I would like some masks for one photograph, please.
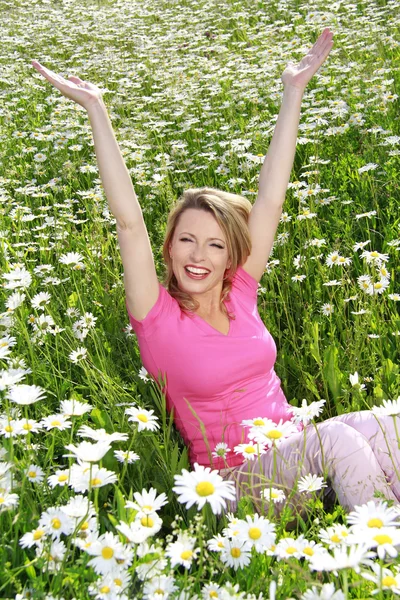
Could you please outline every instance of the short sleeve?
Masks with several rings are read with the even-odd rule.
[[[257,301],[257,297],[258,283],[256,279],[255,279],[240,266],[239,266],[236,272],[232,282],[232,292],[245,298]]]
[[[175,313],[178,309],[177,301],[170,295],[164,286],[159,283],[159,294],[157,300],[144,319],[140,320],[135,319],[129,310],[127,300],[125,300],[126,308],[128,313],[130,324],[137,335],[143,334],[148,335],[156,329],[157,325]]]

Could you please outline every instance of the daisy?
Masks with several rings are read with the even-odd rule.
[[[10,295],[7,300],[5,305],[8,310],[12,311],[22,305],[26,297],[26,295],[18,291]]]
[[[374,169],[378,168],[379,165],[374,163],[369,163],[357,169],[359,174],[366,172],[370,170],[374,170]]]
[[[50,547],[46,544],[46,546],[39,544],[36,548],[36,553],[37,557],[43,558],[46,562],[46,569],[52,572],[60,570],[66,551],[66,547],[63,541],[58,540],[51,542]]]
[[[224,545],[225,537],[220,534],[217,534],[207,541],[207,546],[209,550],[216,552],[220,552],[224,549]]]
[[[333,305],[329,303],[325,303],[321,308],[321,312],[326,316],[330,316],[334,311],[334,307]]]
[[[389,568],[386,568],[378,564],[371,565],[371,569],[374,573],[374,575],[370,572],[361,572],[361,576],[368,580],[373,582],[377,585],[377,589],[372,592],[372,594],[377,594],[381,592],[381,590],[388,590],[397,595],[400,595],[400,573],[395,566],[396,572],[391,571]]]
[[[297,282],[302,282],[306,277],[306,275],[303,275],[297,274],[291,277],[292,281]]]
[[[25,471],[25,473],[30,482],[40,483],[43,481],[44,477],[44,472],[40,467],[33,464],[31,464]]]
[[[287,538],[282,538],[276,546],[275,550],[275,554],[278,560],[285,559],[293,558],[293,557],[298,559],[302,557],[302,552],[301,543],[302,542],[290,537],[285,537]]]
[[[233,567],[236,571],[239,567],[242,568],[248,566],[251,560],[251,549],[249,545],[245,542],[235,539],[231,540],[225,537],[224,543],[224,547],[220,554],[220,558],[222,562],[228,566]]]
[[[71,265],[74,270],[80,270],[85,268],[83,262],[84,258],[80,253],[74,252],[69,252],[65,254],[64,254],[60,257],[59,262],[66,265]]]
[[[128,451],[116,450],[114,454],[118,461],[124,463],[131,464],[140,459],[139,455],[132,451]]]
[[[68,503],[60,508],[66,514],[70,517],[74,519],[80,520],[84,517],[90,518],[96,514],[94,506],[92,502],[82,495],[77,495],[74,497],[70,498]]]
[[[138,432],[145,430],[154,431],[159,429],[158,417],[154,416],[154,410],[148,410],[140,408],[133,406],[125,410],[125,414],[130,415],[129,420],[138,423]]]
[[[117,477],[114,471],[109,471],[108,469],[100,468],[95,467],[90,477],[90,469],[85,472],[83,470],[80,474],[72,469],[70,486],[77,492],[86,492],[91,488],[95,488],[104,487],[104,486],[117,481]]]
[[[374,250],[375,251],[369,251],[365,250],[360,254],[361,258],[365,258],[368,264],[374,264],[378,266],[381,266],[382,262],[385,262],[389,260],[389,255],[387,254],[382,254]]]
[[[351,373],[349,376],[350,382],[352,386],[360,391],[366,389],[366,385],[364,384],[360,384],[359,382],[359,378],[357,370],[353,375]]]
[[[231,450],[226,443],[222,442],[217,444],[216,445],[213,452],[212,451],[212,456],[215,458],[221,458],[225,459],[229,451],[230,452],[232,451]]]
[[[175,567],[176,565],[180,565],[189,570],[192,564],[200,550],[200,548],[195,548],[196,538],[191,537],[184,533],[180,533],[176,541],[167,545],[165,555],[171,559],[171,567]]]
[[[51,294],[47,292],[41,292],[37,294],[32,298],[31,303],[32,308],[35,308],[40,310],[44,310],[44,307],[48,304],[49,304],[51,298]]]
[[[400,301],[400,294],[398,293],[393,293],[395,294],[390,294],[388,295],[389,299],[396,301]]]
[[[152,578],[144,583],[143,592],[143,600],[154,600],[159,597],[165,600],[169,598],[171,594],[178,590],[178,589],[174,582],[174,577],[165,575],[161,575],[157,575]]]
[[[15,421],[15,426],[17,430],[19,435],[26,435],[29,433],[38,433],[41,429],[41,424],[33,419],[20,419]]]
[[[336,264],[338,264],[339,258],[340,256],[338,252],[334,251],[329,254],[328,255],[325,262],[327,266],[331,267]]]
[[[302,422],[304,426],[311,420],[315,418],[321,414],[323,410],[322,408],[326,402],[326,400],[322,399],[319,401],[315,401],[308,405],[307,404],[307,400],[303,399],[300,407],[290,407],[293,414],[292,421],[297,424]]]
[[[161,574],[163,570],[167,567],[167,561],[163,556],[163,549],[154,545],[155,544],[149,545],[146,541],[139,544],[136,548],[136,553],[139,558],[143,558],[145,561],[135,567],[135,572],[140,580],[142,581],[153,578],[155,576]]]
[[[72,425],[68,418],[61,414],[54,414],[43,418],[40,425],[48,431],[53,429],[57,429],[61,431],[65,430],[71,427]]]
[[[54,475],[49,476],[47,480],[51,488],[52,487],[53,488],[58,485],[62,487],[63,486],[65,486],[69,484],[70,476],[70,470],[68,469],[58,469]]]
[[[118,567],[119,559],[126,559],[125,549],[126,547],[120,542],[119,538],[110,532],[109,532],[102,535],[86,549],[86,552],[94,558],[89,560],[88,565],[92,566],[97,574],[104,575],[112,572]]]
[[[308,590],[301,596],[300,600],[345,600],[345,594],[340,590],[335,591],[334,583],[327,583],[322,585],[320,589],[315,586]]]
[[[215,583],[208,583],[203,585],[201,592],[203,600],[214,600],[220,598],[219,594],[219,590],[221,589],[219,585]]]
[[[267,448],[263,444],[251,442],[240,444],[234,447],[234,453],[242,455],[244,459],[249,460],[253,460],[266,452]]]
[[[167,497],[165,493],[161,493],[161,494],[157,496],[157,490],[151,487],[149,491],[143,489],[141,493],[137,492],[134,493],[135,502],[131,501],[127,501],[125,504],[125,508],[132,508],[138,511],[141,511],[146,514],[150,514],[157,511],[161,509],[161,507],[168,503]]]
[[[358,528],[379,528],[398,525],[399,514],[394,507],[388,507],[387,502],[381,500],[376,503],[372,500],[360,506],[356,506],[354,511],[351,511],[347,517],[347,522],[352,525]]]
[[[365,544],[360,544],[358,545],[346,546],[342,545],[334,548],[333,552],[333,556],[328,553],[314,555],[309,562],[310,570],[323,571],[332,571],[335,575],[341,569],[352,569],[359,574],[361,565],[367,565],[369,566],[373,564],[372,560],[375,556],[374,552],[369,551]]]
[[[94,429],[88,426],[84,425],[80,427],[77,433],[80,437],[89,438],[93,440],[106,442],[109,444],[115,441],[125,441],[129,438],[128,434],[115,432],[111,434],[107,433],[104,429]]]
[[[367,544],[369,548],[373,548],[376,552],[381,560],[384,560],[386,555],[394,559],[398,554],[397,548],[400,544],[400,530],[393,527],[383,527],[375,529],[371,528],[367,530],[361,530],[357,529],[357,533],[354,534],[358,541]]]
[[[93,408],[93,406],[87,403],[79,401],[74,399],[66,400],[61,401],[60,408],[60,412],[65,416],[81,416],[86,413],[91,411]]]
[[[271,502],[278,503],[283,501],[287,498],[286,497],[283,491],[276,488],[270,487],[272,488],[266,488],[262,490],[260,494],[262,498],[269,502]]]
[[[13,419],[7,420],[9,419],[0,419],[0,435],[4,436],[6,438],[17,437],[15,436],[19,435],[19,431],[17,425],[17,420]]]
[[[383,400],[381,406],[372,406],[372,412],[378,416],[382,415],[386,415],[395,416],[400,414],[400,396],[395,400]]]
[[[150,381],[150,377],[148,372],[143,365],[141,369],[140,369],[138,374],[140,378],[141,379],[146,382]]]
[[[129,524],[121,522],[115,528],[124,535],[130,544],[139,544],[145,542],[150,537],[151,537],[160,531],[163,523],[162,520],[157,513],[145,514],[143,512],[137,514],[135,520]]]
[[[290,421],[283,422],[281,418],[278,424],[271,420],[267,420],[266,424],[262,427],[252,428],[249,432],[249,438],[257,442],[265,444],[268,447],[277,446],[293,433],[297,433],[298,431],[297,427]]]
[[[0,513],[6,510],[17,507],[19,503],[19,496],[15,493],[10,493],[10,492],[6,490],[2,491],[0,488]]]
[[[385,278],[381,278],[379,281],[375,282],[365,290],[368,295],[381,294],[388,288],[390,284],[389,280]]]
[[[252,428],[263,427],[269,423],[270,423],[270,419],[266,417],[262,418],[258,417],[250,420],[243,420],[241,423],[242,426]]]
[[[245,520],[240,520],[237,526],[238,530],[237,541],[246,542],[250,547],[254,547],[257,552],[262,552],[271,545],[275,543],[275,525],[266,518],[257,514],[253,515],[254,516],[247,515]]]
[[[43,529],[47,535],[50,535],[54,539],[59,538],[61,534],[70,535],[74,529],[74,521],[59,508],[51,507],[41,514],[39,521],[39,527]]]
[[[7,395],[8,399],[20,405],[29,405],[41,400],[45,397],[45,390],[39,386],[22,384],[18,384],[11,387]]]
[[[4,390],[8,387],[13,385],[17,383],[23,379],[25,375],[32,372],[31,369],[15,368],[11,368],[9,369],[0,371],[0,391]]]
[[[39,545],[41,540],[46,537],[47,534],[44,528],[39,525],[37,528],[25,534],[20,538],[19,543],[22,548],[29,548],[35,545]]]
[[[226,508],[226,499],[235,501],[236,497],[235,484],[231,481],[224,481],[216,470],[211,471],[211,468],[202,466],[194,462],[194,471],[189,472],[185,469],[182,470],[183,475],[174,475],[175,485],[172,490],[178,495],[178,501],[183,504],[186,503],[186,508],[190,508],[193,504],[197,504],[198,509],[202,508],[208,501],[214,514],[219,514],[223,508]]]
[[[301,478],[298,482],[298,491],[301,492],[306,492],[306,493],[318,491],[322,489],[323,487],[327,487],[327,485],[324,481],[323,477],[319,477],[313,473],[313,475],[309,474]]]
[[[69,355],[69,359],[75,364],[82,360],[86,358],[87,354],[87,350],[85,347],[81,347],[76,350],[70,353]]]

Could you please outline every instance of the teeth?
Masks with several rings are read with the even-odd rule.
[[[201,269],[198,269],[190,267],[186,267],[186,269],[190,272],[194,273],[195,274],[206,274],[209,272]]]

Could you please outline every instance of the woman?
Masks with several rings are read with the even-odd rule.
[[[33,66],[63,94],[86,108],[92,128],[98,166],[110,208],[115,217],[124,270],[126,304],[132,326],[137,335],[143,364],[161,386],[164,382],[169,409],[174,411],[175,422],[189,448],[190,462],[217,467],[225,478],[236,481],[238,497],[251,493],[258,508],[261,489],[272,484],[292,492],[291,503],[297,507],[296,479],[310,473],[327,476],[331,491],[348,510],[371,499],[376,490],[397,503],[400,499],[400,456],[392,419],[383,419],[380,424],[370,411],[342,415],[299,431],[290,421],[292,414],[274,370],[276,347],[257,311],[257,288],[269,256],[280,217],[294,157],[302,97],[307,84],[328,56],[333,44],[331,31],[326,28],[304,59],[297,65],[289,63],[282,76],[284,87],[282,104],[272,140],[261,171],[258,196],[254,205],[242,197],[211,188],[187,190],[169,215],[163,253],[167,268],[166,288],[158,282],[150,243],[140,207],[114,135],[100,91],[96,86],[73,76],[66,80],[33,61]],[[291,434],[256,460],[246,463],[233,449],[249,439],[243,421],[260,421],[267,417]]]

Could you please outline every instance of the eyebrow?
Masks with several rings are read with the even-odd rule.
[[[188,232],[182,232],[178,235],[182,235],[184,234],[189,235],[197,239],[195,235]],[[218,240],[222,242],[223,243],[225,243],[222,239],[213,237],[212,238],[208,238],[207,241],[212,240]]]

